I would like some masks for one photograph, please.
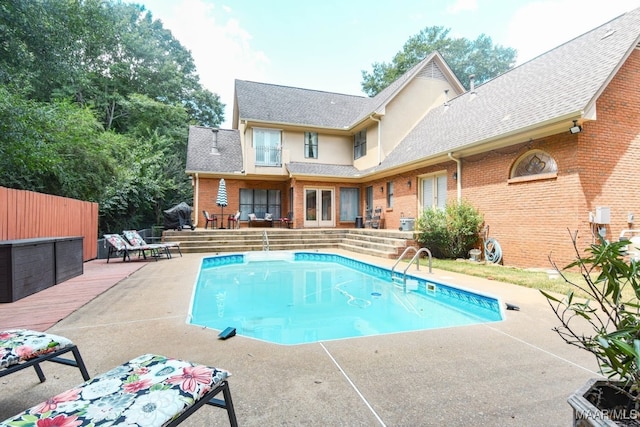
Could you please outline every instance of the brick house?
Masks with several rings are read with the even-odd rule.
[[[489,81],[465,90],[440,55],[434,52],[373,98],[354,96],[240,80],[236,80],[232,130],[190,126],[186,172],[194,183],[194,211],[221,212],[215,203],[220,178],[225,178],[229,203],[224,215],[241,210],[241,224],[252,214],[272,213],[277,219],[291,212],[295,228],[320,227],[349,228],[376,207],[382,208],[385,228],[398,229],[402,217],[417,217],[423,210],[466,199],[482,213],[491,235],[499,241],[505,265],[549,267],[549,255],[562,266],[575,257],[568,233],[577,231],[581,246],[594,242],[597,232],[617,241],[622,230],[634,228],[634,213],[640,221],[640,116],[640,8],[619,17]]]

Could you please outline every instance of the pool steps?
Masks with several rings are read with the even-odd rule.
[[[207,230],[202,229],[177,231],[167,230],[163,232],[163,240],[169,242],[181,242],[181,250],[185,253],[207,253],[230,252],[262,251],[264,247],[264,231],[267,235],[269,250],[308,250],[338,248],[358,253],[392,259],[396,259],[409,246],[415,245],[413,232],[389,230],[351,229],[258,229],[243,228],[231,230],[221,229]]]

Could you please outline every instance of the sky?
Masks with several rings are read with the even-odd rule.
[[[362,71],[371,72],[373,63],[389,63],[409,39],[427,27],[440,26],[450,29],[450,36],[475,40],[482,34],[490,37],[495,45],[514,48],[518,51],[517,63],[521,64],[618,16],[640,6],[640,0],[378,0],[159,0],[130,0],[144,5],[183,46],[190,50],[203,86],[219,96],[222,103],[226,104],[223,128],[231,128],[234,86],[235,79],[245,80],[347,94],[365,96],[361,89]]]

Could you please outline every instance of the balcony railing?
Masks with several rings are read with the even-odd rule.
[[[281,167],[282,165],[282,152],[281,148],[277,147],[261,147],[255,147],[256,160],[255,162],[256,166]]]

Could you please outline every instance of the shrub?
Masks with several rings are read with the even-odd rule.
[[[468,202],[455,203],[449,203],[444,209],[426,209],[417,220],[417,227],[419,231],[417,239],[421,246],[428,248],[436,258],[452,258],[467,257],[469,250],[474,248],[479,239],[479,235],[483,221],[482,215],[472,206]]]
[[[602,374],[615,381],[623,381],[624,387],[617,389],[626,394],[640,406],[640,397],[637,393],[640,389],[640,265],[636,260],[625,261],[623,256],[626,242],[608,242],[603,239],[587,248],[584,256],[578,252],[576,235],[572,235],[572,239],[577,259],[562,270],[552,263],[571,288],[563,298],[541,290],[561,324],[554,329],[566,343],[592,353],[598,361]],[[583,278],[574,282],[563,271],[578,268]],[[575,296],[574,289],[589,296],[586,300]]]

